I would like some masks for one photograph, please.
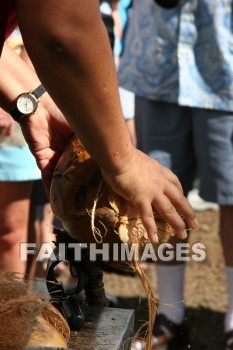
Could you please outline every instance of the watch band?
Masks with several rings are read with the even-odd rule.
[[[20,122],[18,121],[22,118],[22,114],[16,107],[14,108],[10,111],[10,114],[15,121],[18,122]]]
[[[32,94],[38,99],[39,99],[39,97],[43,95],[46,91],[46,90],[42,84],[38,86],[35,90],[31,91]]]

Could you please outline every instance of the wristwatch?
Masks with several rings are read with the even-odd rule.
[[[34,90],[27,93],[23,93],[16,98],[14,106],[10,112],[10,114],[13,118],[15,121],[19,122],[23,117],[32,115],[36,110],[38,106],[39,100],[39,99],[46,91],[47,90],[41,85]]]

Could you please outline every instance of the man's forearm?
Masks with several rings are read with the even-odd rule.
[[[22,1],[18,0],[18,13],[19,21],[28,52],[42,81],[54,100],[61,109],[91,154],[101,167],[118,171],[131,155],[132,146],[128,132],[123,119],[119,99],[115,68],[106,32],[99,14],[98,1],[90,0],[71,0],[69,5],[70,13],[64,3],[53,0],[46,1],[38,0],[33,1],[27,0]],[[54,23],[49,20],[46,14],[51,11],[51,6],[53,7]],[[36,10],[36,17],[31,21],[32,15]]]

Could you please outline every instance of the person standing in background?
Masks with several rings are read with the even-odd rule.
[[[0,114],[0,197],[1,218],[0,223],[0,268],[7,271],[12,271],[23,274],[25,273],[30,278],[35,276],[40,277],[45,277],[45,273],[46,267],[39,263],[32,264],[31,258],[27,262],[20,260],[19,253],[19,246],[21,242],[28,242],[37,243],[37,248],[43,242],[52,242],[56,236],[51,234],[51,229],[53,220],[53,216],[49,202],[49,198],[46,194],[41,178],[41,173],[32,154],[31,153],[23,136],[19,125],[12,118],[12,117],[1,109]],[[18,27],[8,39],[3,51],[8,51],[10,46],[33,70],[31,62],[24,48],[22,38]],[[38,215],[40,206],[41,215]]]
[[[118,74],[120,86],[136,94],[135,117],[138,148],[174,172],[181,182],[186,196],[192,188],[193,180],[197,173],[200,179],[200,194],[205,200],[218,203],[220,207],[220,231],[225,258],[229,300],[228,310],[225,319],[226,349],[233,349],[233,212],[233,55],[232,46],[233,38],[232,21],[233,1],[211,1],[204,0],[170,1],[175,6],[171,8],[163,8],[159,5],[170,2],[168,1],[134,0],[133,14],[129,25],[124,52]],[[183,288],[184,278],[184,264],[157,264],[158,285],[161,304],[158,310],[160,315],[157,319],[154,332],[154,348],[163,343],[172,343],[176,337],[177,328],[184,320]],[[174,305],[168,308],[163,304]]]
[[[24,275],[26,267],[26,263],[20,260],[19,255],[19,246],[20,242],[27,242],[28,227],[29,219],[30,200],[31,192],[34,180],[40,178],[40,172],[36,165],[36,163],[28,148],[18,125],[12,125],[12,118],[6,114],[3,110],[0,110],[0,127],[1,131],[0,140],[0,211],[1,215],[0,224],[0,269],[10,271],[18,272]]]
[[[28,227],[30,218],[29,214],[30,208],[30,199],[34,180],[41,179],[41,174],[36,162],[29,149],[23,136],[19,125],[4,110],[0,109],[0,217],[0,269],[8,271],[13,271],[22,274],[26,272],[26,262],[21,260],[19,256],[19,246],[20,242],[27,242],[28,234]],[[23,45],[19,31],[16,29],[5,45],[5,52],[9,49],[7,45],[11,46],[20,55]],[[34,221],[29,224],[35,235]]]

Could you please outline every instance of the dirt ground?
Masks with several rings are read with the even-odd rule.
[[[198,213],[199,229],[195,232],[191,233],[190,238],[190,243],[199,242],[205,243],[206,251],[206,259],[202,262],[196,262],[192,260],[187,263],[185,286],[185,294],[186,316],[190,331],[190,344],[189,349],[194,350],[224,350],[224,335],[223,330],[224,314],[227,303],[226,286],[223,257],[218,228],[219,216],[218,212],[210,211]],[[106,291],[117,297],[117,307],[124,308],[135,309],[136,315],[135,330],[139,327],[140,323],[147,319],[147,305],[145,293],[138,278],[129,276],[120,276],[113,273],[105,273],[104,278]],[[152,288],[157,298],[157,283],[153,264],[149,264],[149,268],[147,272]]]

